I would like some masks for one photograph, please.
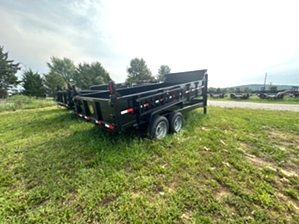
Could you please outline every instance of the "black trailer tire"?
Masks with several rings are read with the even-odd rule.
[[[170,132],[171,133],[175,133],[179,132],[182,129],[183,125],[183,117],[181,113],[179,112],[172,112],[168,117]]]
[[[163,116],[157,116],[157,115],[153,117],[152,121],[149,125],[148,128],[148,132],[149,138],[154,139],[160,139],[164,138],[167,134],[169,129],[169,123],[167,119]]]

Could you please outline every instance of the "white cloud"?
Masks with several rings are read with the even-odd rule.
[[[119,1],[98,1],[86,0],[71,2],[67,4],[59,1],[39,2],[39,4],[29,6],[22,2],[12,3],[5,1],[0,7],[0,43],[11,53],[11,57],[22,62],[33,69],[43,72],[47,72],[46,63],[51,56],[62,57],[67,57],[77,62],[83,62],[100,61],[116,81],[124,81],[126,76],[126,68],[133,57],[143,57],[154,74],[156,74],[159,66],[163,64],[169,65],[173,72],[201,69],[209,69],[210,85],[222,87],[247,83],[262,82],[265,72],[275,72],[275,74],[289,73],[288,81],[276,74],[276,82],[294,82],[299,75],[295,72],[298,67],[296,63],[289,64],[299,51],[299,34],[296,23],[299,19],[296,1],[209,1],[139,1],[135,0]],[[279,65],[280,69],[274,67]]]

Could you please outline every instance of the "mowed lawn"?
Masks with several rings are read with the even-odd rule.
[[[71,111],[54,106],[42,109],[20,110],[13,112],[0,112],[0,223],[222,223],[299,223],[299,137],[299,113],[289,112],[209,107],[207,116],[202,114],[202,108],[187,114],[183,130],[178,134],[170,135],[159,141],[152,141],[135,132],[116,136],[111,135],[86,122],[79,122]]]

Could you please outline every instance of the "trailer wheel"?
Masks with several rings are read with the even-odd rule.
[[[181,113],[179,112],[174,112],[170,114],[168,118],[170,128],[170,132],[172,133],[176,133],[180,131],[182,129],[183,123],[183,117]]]
[[[169,123],[167,119],[163,116],[155,116],[152,121],[148,128],[148,133],[150,138],[152,139],[157,138],[155,139],[160,139],[164,138],[167,134],[169,129]]]

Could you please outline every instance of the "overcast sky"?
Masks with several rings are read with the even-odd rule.
[[[127,75],[126,70],[132,58],[143,58],[154,75],[158,72],[159,65],[169,65],[173,72],[208,69],[210,86],[219,87],[225,87],[237,85],[263,83],[266,71],[268,75],[266,83],[279,84],[299,85],[299,31],[298,27],[299,15],[299,1],[252,0],[244,1],[237,0],[201,1],[150,0],[146,1],[138,0],[75,1],[67,0],[0,0],[0,43],[9,54],[10,58],[40,73],[48,73],[47,63],[52,55],[60,58],[67,57],[76,63],[99,61],[110,74],[113,79],[118,82],[124,81]]]

